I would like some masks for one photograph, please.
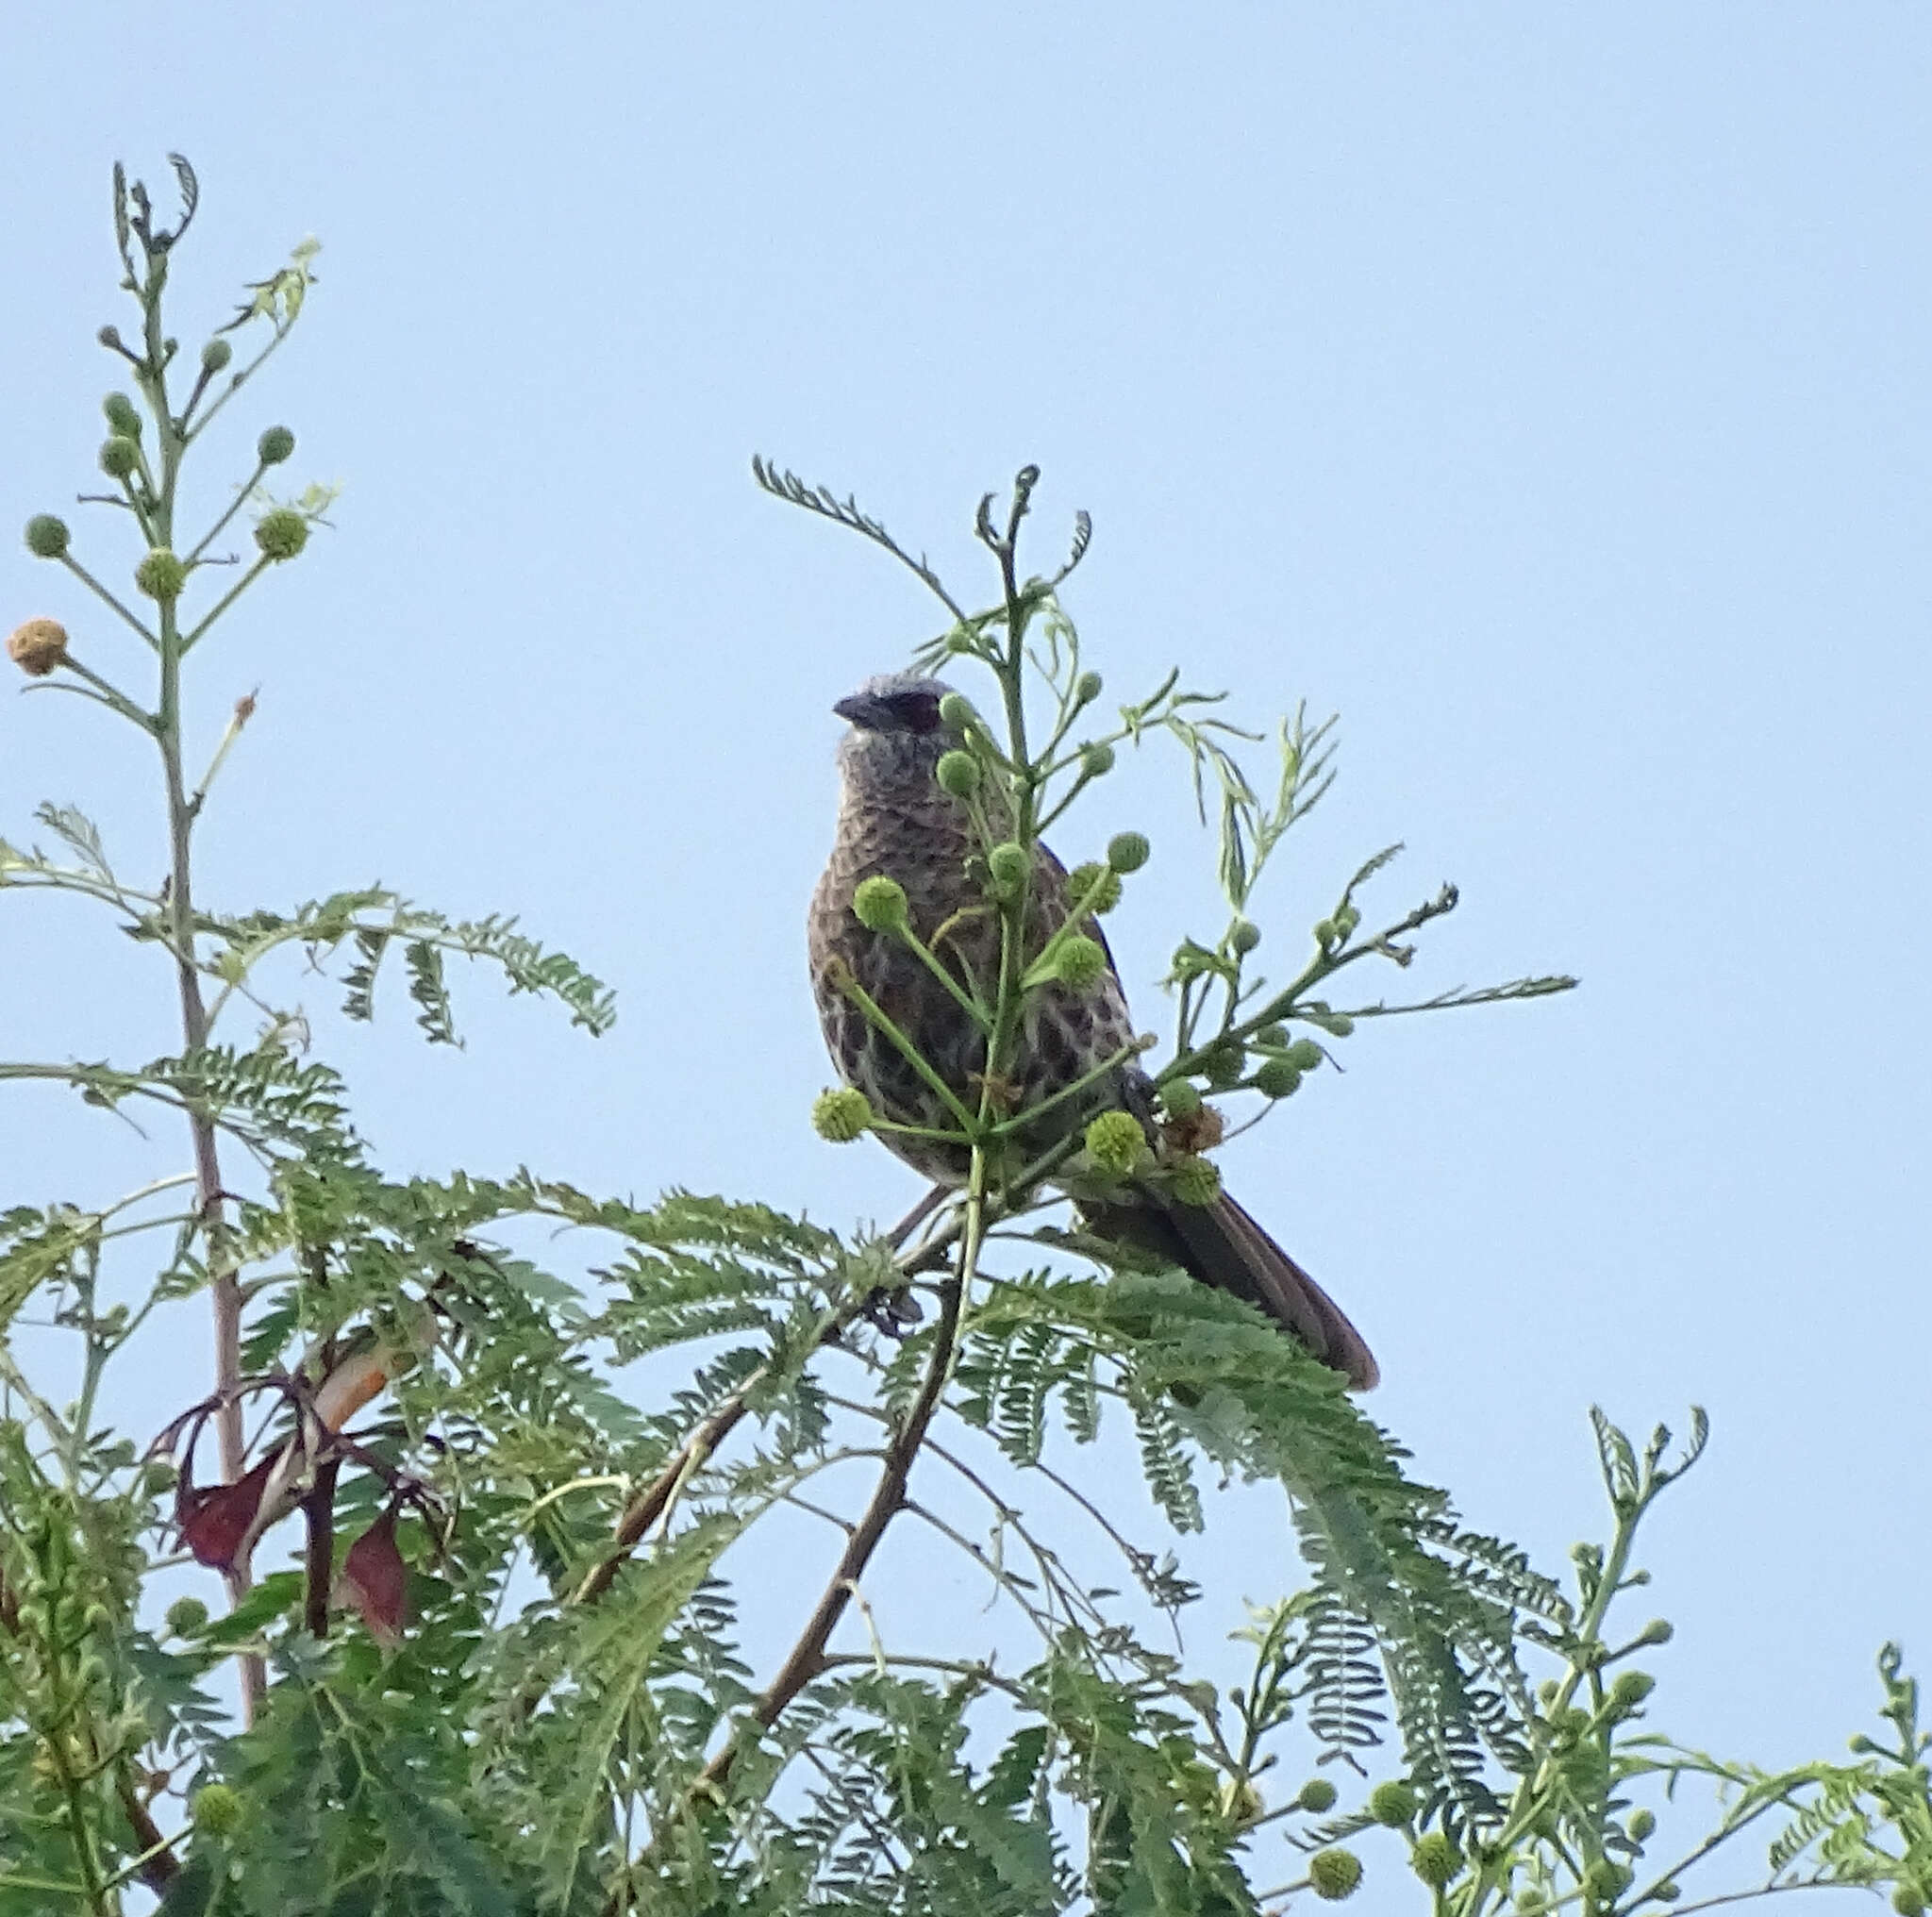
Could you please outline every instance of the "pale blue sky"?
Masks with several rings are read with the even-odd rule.
[[[1393,912],[1451,876],[1464,892],[1410,981],[1430,989],[1549,969],[1583,975],[1570,1000],[1367,1031],[1283,1119],[1229,1153],[1236,1188],[1359,1319],[1384,1363],[1374,1409],[1474,1520],[1553,1559],[1601,1523],[1584,1411],[1593,1398],[1636,1425],[1709,1407],[1713,1452],[1654,1525],[1655,1606],[1677,1619],[1659,1721],[1698,1743],[1768,1761],[1836,1752],[1870,1714],[1873,1651],[1892,1634],[1932,1673],[1926,1462],[1927,857],[1928,180],[1932,15],[1917,6],[1337,8],[980,9],[513,7],[151,10],[72,3],[8,36],[0,173],[0,528],[88,484],[110,369],[92,335],[114,311],[106,175],[116,156],[160,186],[172,146],[200,168],[205,206],[178,275],[183,337],[313,231],[322,282],[291,350],[235,418],[231,457],[277,418],[299,434],[291,475],[341,481],[337,531],[260,592],[196,675],[202,738],[242,690],[261,699],[205,832],[205,885],[224,904],[276,903],[377,876],[455,911],[516,910],[620,988],[624,1024],[599,1044],[475,981],[462,1055],[412,1047],[400,1005],[373,1042],[309,1007],[392,1167],[537,1165],[592,1188],[752,1192],[839,1222],[897,1213],[914,1185],[883,1153],[820,1146],[804,1115],[826,1075],[804,983],[799,920],[829,832],[831,700],[931,629],[918,587],[858,542],[763,500],[746,475],[754,449],[849,489],[978,597],[971,503],[1037,459],[1043,542],[1084,506],[1097,534],[1070,607],[1123,694],[1181,658],[1254,709],[1341,710],[1343,778],[1262,900],[1274,944],[1293,950],[1357,858],[1397,837],[1411,850],[1376,896]],[[17,899],[0,921],[0,1054],[146,1057],[169,1045],[164,972],[75,912]],[[158,864],[150,769],[78,701],[0,704],[0,832],[18,837],[41,797],[89,801],[132,870]],[[1135,774],[1119,796],[1158,854],[1109,931],[1148,1025],[1165,952],[1211,891],[1178,791]],[[11,1096],[1,1200],[108,1194],[154,1164],[129,1134],[54,1099]],[[6,534],[0,623],[55,611],[106,661],[118,641]],[[1254,1596],[1281,1582],[1273,1528],[1224,1552]]]

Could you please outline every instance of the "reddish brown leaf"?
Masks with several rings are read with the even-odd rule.
[[[393,1649],[400,1643],[405,1621],[408,1571],[395,1542],[396,1510],[391,1506],[351,1545],[343,1561],[341,1583],[346,1597],[354,1604],[374,1638],[386,1649]]]
[[[254,1524],[271,1474],[278,1460],[278,1453],[272,1453],[236,1483],[197,1490],[188,1489],[177,1507],[177,1522],[183,1542],[200,1563],[225,1571],[232,1566]]]

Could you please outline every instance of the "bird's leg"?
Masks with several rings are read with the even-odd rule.
[[[927,1219],[948,1197],[950,1188],[935,1183],[886,1237],[895,1251],[901,1248],[916,1228]]]

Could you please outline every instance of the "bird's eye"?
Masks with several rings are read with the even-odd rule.
[[[881,701],[899,726],[915,733],[928,734],[938,729],[941,724],[939,696],[931,692],[922,691],[893,693]]]

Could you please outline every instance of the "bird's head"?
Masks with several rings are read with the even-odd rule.
[[[875,675],[832,708],[851,726],[839,746],[840,766],[849,780],[873,788],[904,780],[915,780],[929,787],[939,757],[960,742],[958,734],[941,721],[941,703],[951,690],[944,682],[911,671]]]

